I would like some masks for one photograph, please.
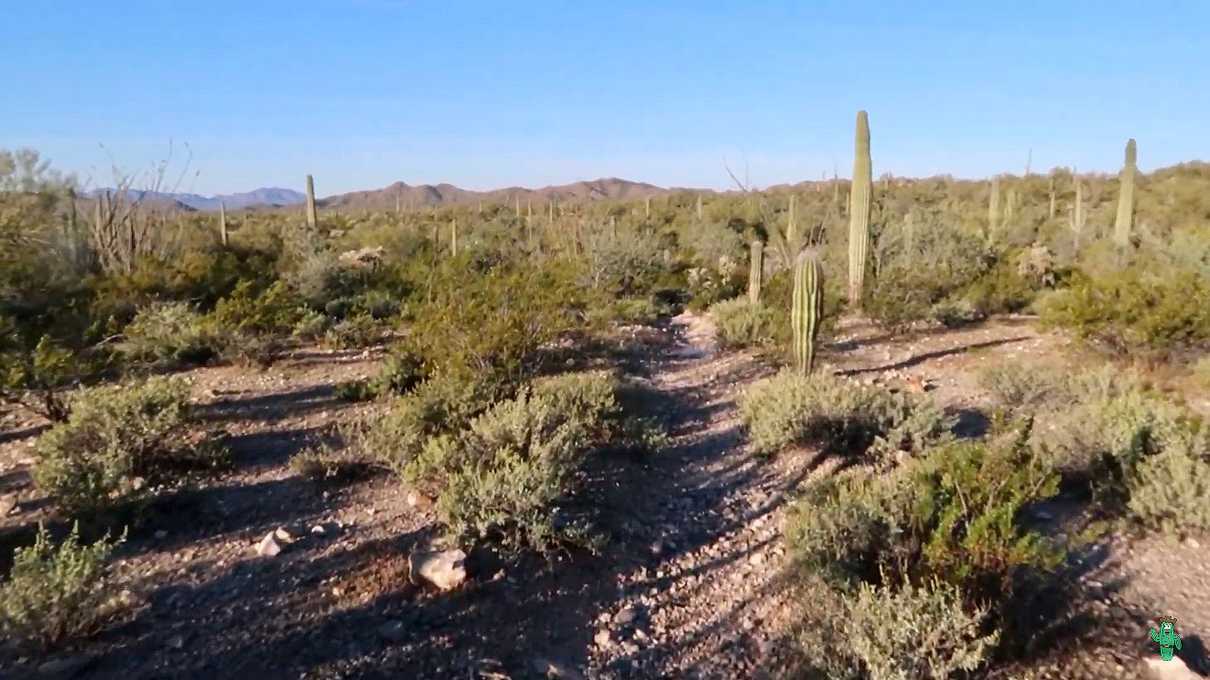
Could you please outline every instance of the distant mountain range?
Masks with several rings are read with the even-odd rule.
[[[227,210],[236,210],[255,207],[281,207],[298,205],[305,202],[305,194],[290,189],[276,188],[262,188],[247,192],[212,196],[208,197],[190,193],[176,193],[128,190],[132,198],[158,204],[173,203],[183,209],[197,211],[218,211],[221,203]],[[93,197],[111,190],[99,189],[92,192]]]
[[[550,200],[564,202],[590,200],[635,199],[664,194],[677,190],[662,188],[654,185],[615,178],[603,178],[535,189],[514,187],[485,191],[466,190],[447,183],[415,185],[397,182],[381,189],[353,192],[321,198],[317,202],[321,207],[338,210],[366,210],[377,211],[394,210],[397,206],[406,209],[443,205],[482,202],[533,204],[534,211],[540,211],[544,203]],[[148,192],[130,190],[131,197],[158,204],[173,204],[182,209],[194,211],[217,211],[221,203],[228,210],[297,206],[305,203],[305,194],[290,189],[276,188],[262,188],[249,192],[212,196],[208,197],[190,193]],[[113,190],[99,189],[92,192],[94,196]]]

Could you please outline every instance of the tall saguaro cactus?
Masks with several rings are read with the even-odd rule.
[[[1134,212],[1134,197],[1137,156],[1137,147],[1134,139],[1128,139],[1125,151],[1125,161],[1120,176],[1120,193],[1115,225],[1114,240],[1119,247],[1123,247],[1129,244]]]
[[[451,220],[451,257],[456,257],[458,248],[458,236],[457,219],[455,218]]]
[[[866,266],[869,235],[869,220],[871,205],[872,166],[870,152],[870,135],[867,111],[862,110],[857,113],[854,164],[850,201],[849,260],[849,303],[854,306],[860,306]]]
[[[696,198],[696,216],[698,221],[701,222],[703,217],[703,203],[701,194],[699,193]]]
[[[1001,203],[1001,193],[1000,180],[999,176],[992,177],[988,206],[988,239],[993,240],[1001,225],[1003,214]]]
[[[763,271],[763,243],[757,239],[750,242],[750,270],[748,284],[748,295],[750,303],[753,305],[759,304],[762,285]]]
[[[318,220],[313,178],[309,173],[306,177],[306,214],[307,226],[312,230],[317,227]]]
[[[797,239],[796,202],[796,196],[792,193],[789,198],[787,231],[786,235],[788,246],[795,252],[798,246]]]
[[[223,247],[227,247],[229,244],[227,221],[225,211],[225,203],[220,200],[219,221],[220,241]]]
[[[816,344],[823,312],[823,269],[817,252],[813,249],[808,249],[800,253],[794,265],[791,318],[793,337],[793,350],[796,369],[803,375],[809,374],[813,369],[816,352]]]
[[[1049,205],[1049,219],[1054,220],[1056,215],[1057,201],[1055,182],[1055,175],[1052,173],[1049,179],[1048,189]]]
[[[1073,232],[1073,238],[1075,247],[1078,251],[1082,234],[1086,220],[1083,204],[1083,195],[1082,184],[1078,175],[1073,171],[1073,179],[1075,187],[1075,192],[1070,225]]]

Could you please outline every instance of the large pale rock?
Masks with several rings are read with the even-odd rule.
[[[466,580],[465,562],[466,554],[461,550],[430,551],[414,551],[409,556],[409,577],[412,583],[418,585],[429,583],[444,591],[454,589]]]
[[[271,532],[264,537],[257,545],[255,549],[257,555],[264,557],[274,557],[280,554],[283,549],[276,539],[275,532]]]
[[[1190,670],[1181,658],[1174,656],[1169,662],[1157,657],[1146,658],[1146,664],[1151,676],[1157,680],[1205,680],[1201,676]]]

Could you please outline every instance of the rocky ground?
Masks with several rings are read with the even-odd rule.
[[[225,430],[236,464],[217,478],[166,489],[117,555],[115,573],[132,606],[128,617],[94,638],[46,659],[0,657],[0,677],[191,678],[276,678],[779,677],[792,675],[798,601],[780,537],[784,509],[806,478],[828,474],[837,463],[806,449],[764,459],[747,454],[734,403],[743,386],[771,370],[751,353],[719,352],[708,319],[685,314],[663,327],[630,329],[617,340],[634,354],[627,365],[637,381],[650,388],[649,410],[667,423],[674,437],[670,448],[653,456],[598,456],[587,469],[578,504],[595,510],[610,540],[600,556],[569,555],[504,562],[485,550],[468,556],[466,583],[448,593],[408,583],[408,556],[434,540],[431,512],[382,471],[318,484],[299,477],[288,466],[288,457],[336,423],[373,413],[374,405],[350,405],[335,398],[336,382],[374,373],[376,354],[304,352],[263,372],[227,367],[199,369],[189,374],[209,426]],[[1010,670],[1003,677],[1148,677],[1146,626],[1161,614],[1176,615],[1190,667],[1206,672],[1200,635],[1210,634],[1210,551],[1206,545],[1112,535],[1082,553],[1060,611],[1085,624],[1061,644]],[[955,415],[965,433],[979,434],[988,402],[973,377],[979,365],[1025,358],[1059,365],[1070,360],[1063,338],[1038,332],[1028,319],[1007,319],[960,331],[890,335],[864,325],[843,326],[825,356],[826,368],[900,389],[927,390]],[[0,543],[22,541],[47,511],[28,479],[29,447],[39,424],[10,417],[0,434],[0,497],[12,507],[0,516]],[[281,552],[268,557],[255,548],[270,533]]]

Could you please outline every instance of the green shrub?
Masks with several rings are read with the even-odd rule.
[[[998,407],[1011,411],[1033,411],[1057,396],[1062,388],[1042,367],[1013,363],[1011,364],[994,364],[981,369],[977,375],[980,385],[991,394],[993,401]]]
[[[723,347],[744,347],[768,345],[774,341],[774,326],[783,321],[786,314],[781,315],[759,303],[753,305],[744,297],[719,302],[709,307],[709,314],[716,322],[718,338]]]
[[[933,305],[929,313],[929,317],[948,328],[957,328],[979,322],[987,318],[987,314],[966,298],[957,298],[950,296]]]
[[[987,662],[999,639],[998,633],[984,634],[983,625],[989,613],[987,607],[967,610],[961,590],[937,580],[916,586],[906,582],[897,587],[862,584],[854,594],[846,599],[847,620],[843,629],[849,645],[847,651],[860,661],[869,680],[913,680],[920,678],[947,680],[960,671],[973,671]]]
[[[898,393],[821,373],[803,377],[790,370],[751,385],[740,398],[740,416],[748,430],[753,452],[774,453],[791,444],[819,444],[828,449],[859,455],[888,456],[901,452],[922,452],[928,445],[948,439],[952,422],[931,400],[902,392]]]
[[[307,447],[292,455],[289,462],[291,469],[301,476],[314,480],[330,479],[347,475],[356,469],[365,465],[365,461],[353,447],[325,442],[321,442]]]
[[[1206,347],[1210,341],[1210,284],[1200,273],[1162,268],[1155,270],[1139,265],[1096,278],[1077,276],[1069,288],[1051,294],[1040,304],[1043,322],[1050,326],[1071,330],[1078,336],[1119,353],[1144,352],[1160,354],[1191,347]]]
[[[116,344],[117,351],[129,361],[161,363],[204,363],[214,355],[217,342],[214,332],[207,324],[205,318],[186,303],[176,302],[153,303],[138,310],[133,320],[124,328],[122,341]]]
[[[111,541],[106,538],[89,545],[80,545],[77,525],[59,545],[53,544],[47,531],[40,524],[34,545],[15,550],[11,574],[8,579],[0,583],[0,630],[10,639],[32,643],[44,649],[68,639],[93,633],[116,612],[119,602],[106,590],[105,563],[113,549],[122,539]]]
[[[57,504],[73,513],[95,512],[136,496],[146,486],[143,477],[153,471],[158,462],[183,458],[211,462],[221,453],[205,445],[186,449],[182,441],[189,414],[189,388],[183,381],[166,378],[153,378],[139,384],[96,387],[79,392],[72,399],[72,411],[69,419],[46,432],[35,443],[36,462],[33,469],[33,477],[38,486],[49,493]]]
[[[499,384],[474,375],[459,373],[439,373],[418,384],[411,392],[395,400],[388,412],[368,426],[360,444],[367,453],[410,483],[432,492],[437,480],[421,455],[429,438],[442,434],[457,432],[504,394]]]
[[[1178,535],[1191,532],[1210,533],[1210,461],[1174,447],[1140,460],[1129,481],[1130,492],[1127,506],[1133,516],[1146,526],[1158,529],[1170,535]]]
[[[289,335],[302,318],[304,311],[299,300],[284,282],[279,281],[257,294],[255,282],[242,280],[230,295],[217,303],[213,313],[213,318],[220,332],[242,336],[272,335],[283,336]]]
[[[883,567],[895,564],[903,548],[896,543],[904,528],[899,526],[902,514],[891,509],[894,486],[890,481],[827,477],[810,484],[797,502],[791,506],[786,525],[785,537],[796,565],[802,572],[817,575],[833,586],[843,587],[855,582],[876,580]]]
[[[927,572],[963,586],[978,597],[1005,596],[1013,591],[1014,577],[1023,569],[1050,570],[1060,562],[1062,553],[1036,532],[1026,531],[1019,525],[1019,514],[1026,505],[1055,496],[1060,478],[1028,444],[1030,429],[1028,423],[1017,432],[992,442],[964,441],[949,443],[916,462],[909,472],[913,500],[909,523],[923,540],[923,556]]]
[[[48,336],[43,335],[33,350],[13,349],[0,354],[0,400],[19,404],[52,421],[61,422],[67,419],[70,409],[69,401],[65,396],[67,388],[79,382],[90,370],[88,359],[57,344]]]
[[[427,374],[465,372],[517,386],[539,369],[543,357],[542,348],[568,331],[582,327],[580,296],[568,272],[551,265],[535,267],[494,267],[483,273],[469,272],[463,269],[443,269],[437,272],[433,287],[433,302],[415,308],[406,336],[401,343],[401,349],[422,360]]]
[[[343,349],[352,349],[368,347],[377,344],[383,336],[383,330],[375,319],[367,314],[357,314],[348,317],[329,328],[324,335],[324,343],[331,347]]]
[[[583,455],[608,433],[607,417],[616,409],[613,393],[616,384],[607,373],[563,376],[522,389],[516,398],[499,403],[474,420],[468,430],[456,436],[445,435],[430,439],[422,456],[431,470],[445,476],[436,508],[452,535],[463,542],[496,537],[510,550],[533,549],[544,552],[564,542],[592,544],[587,525],[578,521],[560,522],[557,504],[571,489]]]
[[[315,341],[321,339],[330,326],[329,318],[324,314],[309,309],[302,312],[292,330],[292,336],[304,341]]]

